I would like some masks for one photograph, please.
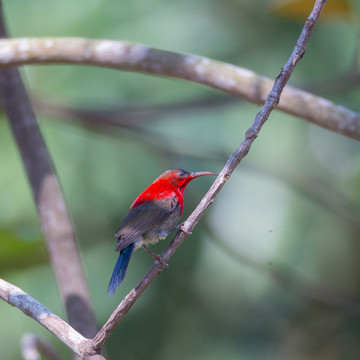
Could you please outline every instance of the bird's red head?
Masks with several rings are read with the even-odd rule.
[[[182,193],[189,182],[198,177],[208,175],[217,175],[217,174],[209,172],[204,171],[202,172],[188,172],[184,170],[180,169],[176,169],[178,170],[169,170],[162,174],[157,180],[162,181],[160,182],[166,181],[177,187]]]
[[[210,172],[189,172],[179,169],[176,170],[169,170],[164,173],[160,176],[146,189],[142,192],[134,202],[131,207],[132,209],[146,202],[150,202],[154,200],[158,200],[169,199],[176,195],[181,209],[183,209],[183,192],[188,183],[192,180],[198,177],[208,175],[217,175]]]

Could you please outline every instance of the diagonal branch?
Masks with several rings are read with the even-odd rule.
[[[157,277],[171,257],[200,219],[230,177],[236,167],[249,151],[252,144],[258,135],[262,127],[268,118],[271,112],[278,104],[282,90],[290,77],[296,65],[303,55],[310,36],[314,28],[322,10],[327,0],[316,0],[314,7],[304,26],[293,52],[276,79],[273,87],[262,109],[256,116],[253,124],[247,131],[243,140],[239,147],[229,158],[225,166],[207,193],[193,212],[183,225],[184,231],[179,231],[171,242],[161,255],[160,262],[156,261],[136,287],[132,289],[126,297],[125,297],[93,340],[94,349],[100,349],[104,343],[150,283]]]
[[[32,318],[45,328],[52,333],[64,343],[78,355],[83,356],[86,347],[85,345],[89,340],[84,337],[64,321],[36,300],[19,288],[1,279],[0,280],[0,297],[9,304],[19,309],[26,315]]]
[[[0,101],[7,116],[14,136],[21,154],[34,197],[43,231],[63,302],[64,302],[70,324],[85,336],[91,337],[96,333],[97,329],[95,318],[91,308],[90,299],[84,274],[75,238],[75,234],[55,171],[30,101],[17,68],[11,67],[4,69],[0,69]],[[0,0],[0,37],[7,37],[6,31]]]
[[[45,64],[55,63],[70,64],[86,64],[117,69],[179,78],[203,84],[257,104],[263,104],[274,82],[273,80],[249,70],[196,55],[175,53],[152,48],[138,44],[123,41],[95,40],[76,38],[18,38],[0,40],[0,67],[6,67],[10,65]],[[335,104],[328,100],[305,91],[286,85],[277,109],[330,130],[360,141],[360,115],[352,110]]]

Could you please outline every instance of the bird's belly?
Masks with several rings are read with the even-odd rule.
[[[175,228],[181,215],[181,211],[180,207],[176,207],[174,211],[170,214],[168,218],[160,224],[154,225],[151,230],[143,234],[142,238],[142,242],[141,246],[144,244],[155,244],[160,240],[165,239],[170,232]]]

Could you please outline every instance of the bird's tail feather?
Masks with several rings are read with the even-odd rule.
[[[129,262],[135,244],[132,244],[120,252],[119,256],[114,268],[113,272],[108,288],[108,295],[109,297],[113,295],[114,295],[116,288],[123,282]]]

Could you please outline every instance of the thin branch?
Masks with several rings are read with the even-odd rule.
[[[252,144],[256,138],[271,112],[275,108],[279,101],[281,93],[291,74],[294,68],[305,52],[306,45],[319,17],[322,10],[327,0],[316,0],[314,7],[304,26],[293,52],[289,59],[276,79],[273,87],[262,109],[256,116],[254,122],[247,132],[240,146],[231,156],[210,189],[193,212],[185,222],[183,227],[185,231],[179,231],[171,242],[161,255],[160,262],[156,261],[141,281],[129,293],[122,301],[93,340],[94,349],[99,349],[111,334],[142,293],[157,276],[162,270],[171,257],[200,219],[230,177],[232,173],[240,162],[248,153]]]
[[[139,124],[147,124],[154,120],[158,120],[161,118],[186,112],[203,111],[211,111],[231,105],[239,102],[237,98],[221,95],[223,96],[211,96],[193,100],[194,99],[167,104],[146,106],[137,105],[131,106],[107,105],[106,107],[93,109],[71,106],[42,99],[38,97],[33,97],[32,100],[36,113],[47,116],[61,118],[68,120],[77,120],[86,124],[98,127],[101,125],[109,127],[134,128]]]
[[[21,350],[24,360],[41,360],[42,353],[48,360],[60,360],[60,358],[52,347],[48,342],[41,338],[30,333],[27,333],[22,336],[21,343]]]
[[[121,41],[83,39],[79,38],[19,38],[0,40],[0,67],[16,65],[62,63],[67,64],[86,64],[117,69],[127,71],[133,71],[179,78],[203,84],[258,104],[263,104],[274,82],[273,80],[246,69],[192,54],[183,54],[160,50],[137,44]],[[331,101],[293,87],[287,86],[284,91],[277,109],[356,140],[360,140],[360,114],[341,106],[336,105]]]
[[[95,317],[91,309],[90,298],[75,238],[75,234],[62,193],[61,188],[30,101],[17,68],[11,67],[4,69],[0,69],[0,101],[7,116],[14,136],[21,154],[34,197],[43,231],[63,302],[65,306],[70,324],[86,336],[90,337],[97,333]],[[6,30],[0,1],[0,37],[7,37]]]
[[[32,318],[58,338],[78,355],[83,357],[86,345],[89,340],[84,337],[64,321],[36,300],[19,288],[1,279],[0,280],[0,297],[9,304],[19,309],[26,315]]]

